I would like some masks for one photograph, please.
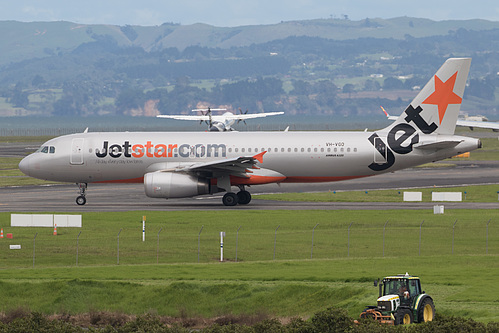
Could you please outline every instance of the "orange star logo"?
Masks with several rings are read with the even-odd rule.
[[[449,104],[460,104],[463,99],[453,92],[454,87],[458,72],[455,72],[446,82],[442,82],[435,74],[435,91],[421,103],[423,104],[432,104],[438,106],[439,119],[441,124]]]

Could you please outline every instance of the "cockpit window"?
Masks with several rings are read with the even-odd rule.
[[[55,153],[55,146],[43,146],[39,148],[36,152],[44,153],[48,153],[53,154]]]

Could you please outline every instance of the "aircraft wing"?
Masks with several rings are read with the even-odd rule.
[[[262,118],[264,117],[277,115],[284,114],[284,112],[270,112],[266,113],[246,114],[224,114],[224,117],[229,120],[244,120],[258,118]]]
[[[499,122],[476,121],[464,120],[460,120],[458,119],[456,123],[457,126],[469,127],[472,131],[474,127],[475,128],[478,128],[491,129],[495,132],[499,132]],[[386,110],[381,106],[382,109],[385,114],[389,120],[396,120],[399,118],[396,116],[392,116],[386,112]]]
[[[263,163],[263,155],[267,152],[265,151],[253,156],[249,157],[240,157],[222,160],[203,163],[196,163],[178,170],[178,171],[189,172],[199,172],[213,176],[223,174],[245,178],[249,178],[248,173],[252,173],[251,169],[255,169],[259,168],[255,166],[258,162]]]
[[[158,118],[164,118],[180,120],[185,120],[204,121],[209,121],[209,116],[207,115],[157,115]]]
[[[277,115],[284,114],[284,112],[270,112],[266,113],[246,114],[236,114],[226,113],[222,115],[212,115],[211,118],[213,120],[223,121],[228,120],[245,120],[249,119],[260,118]],[[158,118],[163,118],[181,120],[206,121],[210,120],[210,115],[157,115]]]

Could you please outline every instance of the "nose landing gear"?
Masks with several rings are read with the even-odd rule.
[[[79,205],[85,205],[86,203],[86,199],[85,194],[87,186],[87,183],[77,183],[77,184],[79,188],[79,195],[76,199],[76,203]]]

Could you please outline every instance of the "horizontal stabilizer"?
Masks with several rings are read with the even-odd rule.
[[[427,142],[421,142],[413,146],[415,147],[413,148],[422,149],[440,150],[443,149],[452,148],[456,146],[462,142],[462,140],[445,140],[447,141]]]

